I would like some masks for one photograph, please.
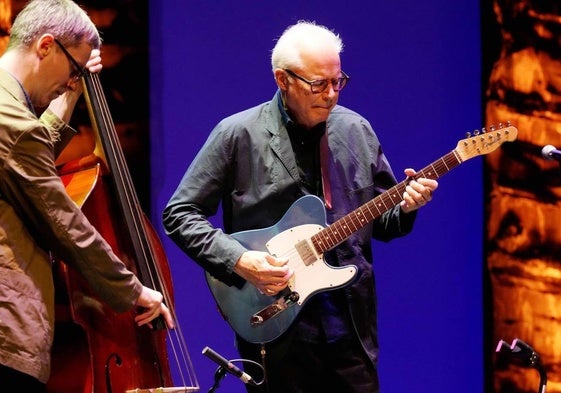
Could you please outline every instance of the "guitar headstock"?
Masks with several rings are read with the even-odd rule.
[[[464,161],[477,156],[487,154],[495,150],[505,142],[513,141],[517,138],[518,130],[508,122],[506,126],[500,125],[498,129],[491,127],[489,131],[484,128],[480,133],[476,131],[473,135],[458,142],[455,151],[460,157],[462,161]]]

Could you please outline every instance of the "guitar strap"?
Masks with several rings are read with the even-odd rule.
[[[320,140],[320,155],[321,167],[322,183],[324,199],[326,208],[331,209],[332,205],[331,190],[329,179],[329,152],[327,136],[327,129],[322,136]]]

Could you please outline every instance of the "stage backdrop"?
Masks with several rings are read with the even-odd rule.
[[[216,365],[200,353],[208,345],[229,359],[236,358],[233,333],[218,313],[205,281],[202,270],[163,235],[160,217],[164,207],[191,161],[213,127],[223,117],[270,99],[275,91],[269,57],[274,41],[286,26],[300,19],[314,20],[332,28],[341,35],[345,43],[341,66],[352,78],[340,97],[340,103],[361,113],[371,121],[400,181],[406,167],[421,168],[452,150],[466,133],[482,127],[480,32],[479,2],[471,0],[385,1],[226,1],[167,0],[150,2],[150,89],[152,217],[164,241],[174,276],[177,310],[202,391],[207,391],[212,384]],[[419,213],[415,231],[406,238],[383,244],[373,243],[379,302],[380,373],[383,392],[392,393],[457,392],[482,392],[484,383],[484,354],[493,351],[494,343],[484,344],[483,335],[483,160],[479,157],[466,162],[442,178],[433,202]],[[229,375],[222,381],[219,392],[243,392],[243,383]]]

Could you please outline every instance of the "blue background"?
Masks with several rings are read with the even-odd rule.
[[[153,221],[164,242],[174,279],[177,314],[202,391],[207,391],[212,384],[216,365],[200,353],[208,345],[228,359],[237,359],[232,331],[219,315],[206,284],[202,270],[165,237],[161,225],[161,213],[183,174],[215,124],[224,117],[270,99],[275,91],[269,56],[275,40],[287,26],[301,19],[314,20],[335,30],[343,39],[342,68],[352,78],[340,97],[339,103],[357,111],[369,119],[380,138],[398,179],[402,180],[405,167],[420,169],[452,150],[466,133],[482,127],[482,85],[479,2],[471,0],[383,1],[227,1],[167,0],[150,2],[152,209]],[[440,180],[440,186],[431,204],[421,210],[414,232],[407,237],[384,244],[373,242],[378,290],[380,344],[380,376],[383,391],[391,393],[415,393],[440,391],[481,392],[484,384],[484,355],[494,349],[484,348],[483,277],[483,158],[477,157],[461,165]],[[228,375],[218,390],[222,392],[244,392],[243,383]]]

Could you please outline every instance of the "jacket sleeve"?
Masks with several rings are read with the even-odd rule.
[[[395,238],[407,235],[413,230],[413,225],[417,216],[417,210],[410,213],[405,213],[401,210],[401,206],[398,204],[381,215],[379,219],[374,222],[372,233],[372,237],[378,240],[387,242]],[[396,180],[385,156],[381,151],[381,147],[378,156],[378,161],[376,165],[377,170],[374,176],[374,185],[378,194],[381,194],[397,184]]]
[[[51,129],[51,135],[54,135],[53,141],[54,147],[54,154],[55,160],[78,132],[67,124],[60,121],[56,115],[50,109],[46,109],[40,117],[40,121],[47,127]]]
[[[133,307],[142,289],[142,285],[113,252],[108,244],[91,224],[75,203],[70,199],[58,174],[54,162],[54,144],[58,141],[61,134],[67,132],[67,125],[55,116],[43,117],[40,121],[24,119],[21,123],[21,130],[3,164],[0,186],[4,198],[13,208],[42,248],[51,251],[65,262],[77,269],[105,302],[117,311],[124,311]]]
[[[211,223],[210,218],[216,215],[218,208],[223,197],[227,198],[228,193],[233,192],[230,187],[234,157],[231,135],[220,123],[211,133],[208,139],[187,170],[163,212],[163,224],[167,235],[191,258],[212,275],[226,282],[232,277],[234,265],[242,254],[247,250],[240,243]]]
[[[398,237],[405,236],[411,232],[417,215],[417,210],[410,213],[403,213],[399,204],[386,211],[374,222],[372,235],[375,239],[386,242]],[[382,194],[397,184],[395,177],[388,161],[379,144],[375,156],[373,183],[376,190],[376,195]]]
[[[361,116],[344,108],[337,107],[328,126],[331,130],[330,137],[330,147],[333,152],[335,162],[331,171],[338,174],[338,180],[334,183],[339,204],[336,219],[344,215],[388,190],[397,184],[395,176],[388,159],[384,152],[380,141],[369,122]],[[372,222],[370,235],[362,234],[364,244],[372,238],[382,241],[388,241],[394,238],[404,236],[412,230],[416,212],[404,214],[399,205],[390,208]]]

